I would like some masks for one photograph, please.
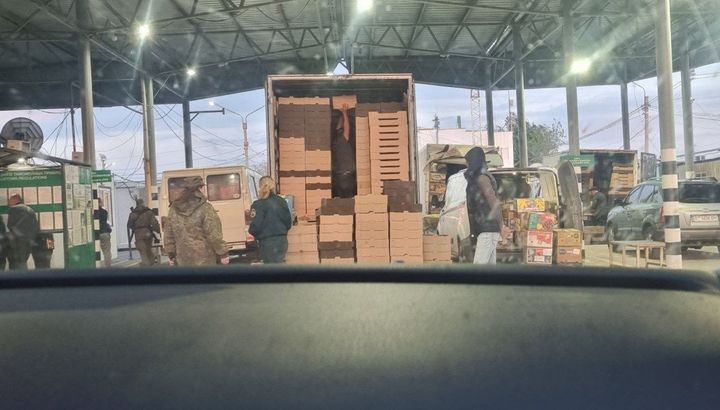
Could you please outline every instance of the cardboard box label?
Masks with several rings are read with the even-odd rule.
[[[529,248],[548,248],[552,249],[553,245],[553,232],[539,231],[527,231],[525,236],[526,240],[524,245]]]
[[[519,212],[545,212],[545,200],[541,198],[522,198],[520,199],[516,199],[516,210]]]
[[[545,264],[549,265],[552,264],[552,248],[527,248],[526,256],[527,254],[526,262],[529,264]]]
[[[582,246],[583,238],[579,230],[571,229],[558,229],[554,231],[556,247],[578,247]]]

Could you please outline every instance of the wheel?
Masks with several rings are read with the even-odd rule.
[[[608,245],[612,242],[616,240],[618,240],[618,238],[615,226],[613,224],[609,224],[606,228],[605,233],[605,239],[608,244]],[[620,247],[616,245],[612,245],[612,251],[614,252],[618,252],[619,248]]]

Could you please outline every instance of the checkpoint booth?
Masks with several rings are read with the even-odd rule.
[[[36,212],[41,232],[52,233],[54,241],[54,249],[51,261],[51,268],[88,268],[96,266],[96,251],[93,212],[93,202],[92,169],[88,166],[54,159],[55,165],[31,165],[32,160],[23,159],[14,164],[2,167],[0,171],[0,214],[7,227],[8,209],[8,199],[15,194],[21,195],[25,203]],[[10,155],[19,155],[15,151],[1,148],[0,157]],[[31,256],[28,262],[29,269],[35,268]]]

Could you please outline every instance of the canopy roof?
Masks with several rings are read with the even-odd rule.
[[[357,73],[412,73],[418,82],[456,87],[514,89],[512,25],[521,32],[526,88],[562,86],[564,74],[562,12],[569,9],[573,15],[575,55],[592,59],[591,71],[577,79],[579,85],[617,84],[655,75],[655,0],[375,0],[371,11],[358,11],[358,0],[1,0],[0,5],[0,109],[68,107],[79,100],[79,39],[91,39],[95,106],[134,105],[140,98],[138,75],[151,75],[155,81],[156,103],[178,103],[184,98],[196,99],[262,88],[266,74],[293,73],[326,73],[340,63]],[[720,37],[720,4],[715,0],[673,0],[672,26],[675,64],[687,52],[693,67],[720,61],[718,48]],[[143,22],[149,23],[152,33],[144,42],[139,39],[136,28]],[[198,75],[188,80],[186,68],[194,67]]]

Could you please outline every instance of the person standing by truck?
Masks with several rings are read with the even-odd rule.
[[[595,186],[594,186],[589,189],[591,200],[591,205],[590,209],[591,217],[591,224],[597,226],[605,226],[609,209],[607,196],[603,193]]]
[[[340,115],[337,120],[334,132],[332,136],[331,145],[332,183],[332,196],[342,198],[350,198],[355,196],[357,191],[356,165],[355,148],[355,139],[352,133],[353,128],[350,119],[349,109],[347,104],[343,104],[340,110]]]
[[[250,215],[252,219],[249,229],[250,234],[258,241],[261,259],[265,264],[276,263],[284,263],[288,247],[287,234],[292,225],[291,214],[287,202],[275,193],[275,181],[268,176],[263,176],[260,181],[259,199],[252,204]]]
[[[501,239],[508,234],[509,228],[503,224],[500,201],[497,197],[497,185],[493,176],[488,173],[485,154],[482,148],[474,147],[465,156],[468,167],[464,174],[467,181],[466,196],[467,208],[471,231],[476,247],[473,264],[496,264],[496,248]]]
[[[172,202],[164,228],[164,247],[169,257],[170,265],[188,266],[228,264],[230,260],[227,245],[223,238],[222,223],[215,209],[207,200],[200,189],[205,185],[202,177],[186,177],[182,183],[183,189],[178,198]]]
[[[154,239],[154,234],[160,232],[159,224],[152,210],[147,207],[143,199],[139,198],[136,201],[136,206],[130,214],[127,225],[134,235],[136,247],[141,256],[141,266],[151,266],[156,264],[156,259],[152,248]]]

